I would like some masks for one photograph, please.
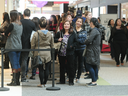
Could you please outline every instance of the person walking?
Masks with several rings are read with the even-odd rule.
[[[125,57],[127,48],[128,36],[127,30],[126,27],[124,27],[121,21],[121,19],[117,18],[119,19],[116,19],[114,28],[112,29],[112,33],[109,40],[109,45],[112,46],[110,44],[113,38],[113,44],[115,56],[116,66],[119,67],[120,66],[120,62],[123,67],[124,63],[123,61]],[[121,58],[120,60],[120,56],[121,54]],[[121,63],[120,61],[121,59]]]

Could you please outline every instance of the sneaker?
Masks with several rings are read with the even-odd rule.
[[[122,67],[124,64],[125,63],[121,63]]]
[[[80,79],[76,79],[76,83],[80,83]]]
[[[73,83],[69,83],[69,86],[73,86],[75,84]]]
[[[91,79],[91,76],[89,74],[88,76],[83,79]]]
[[[86,83],[86,85],[90,85],[92,82],[88,83]]]
[[[116,65],[116,67],[120,67],[120,65]]]
[[[93,84],[94,83],[91,83],[86,86],[90,87],[94,87],[97,86],[97,83]]]

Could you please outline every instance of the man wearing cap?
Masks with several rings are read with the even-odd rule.
[[[76,22],[77,18],[80,17],[84,18],[83,19],[83,22],[85,22],[86,18],[84,17],[82,17],[82,13],[81,9],[80,11],[79,9],[77,12],[76,18],[73,19],[73,22]]]

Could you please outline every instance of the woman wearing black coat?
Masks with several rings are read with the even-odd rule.
[[[121,62],[121,65],[124,65],[124,62],[123,61],[125,57],[127,48],[128,36],[127,32],[126,27],[123,26],[121,22],[121,19],[118,18],[115,22],[115,25],[113,29],[112,28],[112,33],[109,40],[109,44],[110,46],[110,42],[113,40],[114,53],[116,54],[114,54],[115,56],[116,65],[118,68]],[[119,58],[120,56],[121,53],[121,58]]]
[[[60,49],[58,54],[60,66],[60,82],[56,84],[65,84],[65,75],[66,65],[65,63],[67,59],[68,70],[69,80],[69,85],[74,85],[74,77],[75,73],[74,64],[74,54],[76,43],[76,35],[72,28],[70,23],[69,21],[65,21],[63,26],[63,30],[61,32],[57,32],[56,36],[55,37],[55,43],[60,42],[61,42],[61,44]]]
[[[90,26],[92,29],[88,34],[89,36],[87,40],[85,40],[85,43],[87,47],[86,46],[86,51],[84,55],[86,57],[87,69],[88,69],[92,79],[92,82],[91,82],[86,85],[91,86],[96,86],[97,84],[96,82],[98,78],[98,68],[100,65],[100,46],[101,36],[99,30],[98,31],[99,25],[98,20],[95,18],[91,18],[90,22]]]

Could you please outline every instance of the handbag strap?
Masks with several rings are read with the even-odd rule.
[[[39,48],[39,32],[37,30],[38,36],[38,50]],[[39,49],[38,51],[38,56],[39,54]]]

